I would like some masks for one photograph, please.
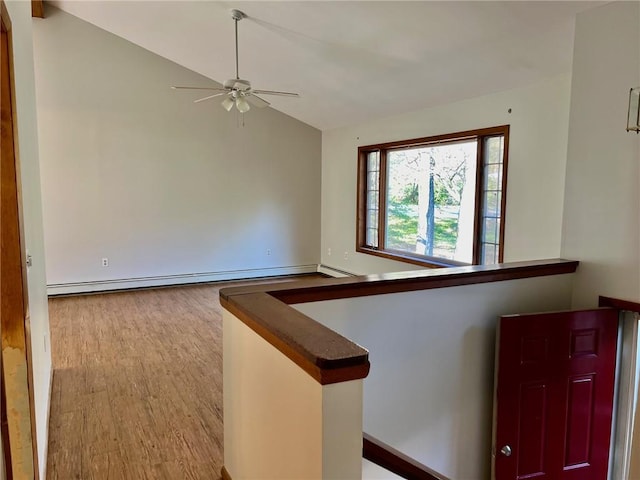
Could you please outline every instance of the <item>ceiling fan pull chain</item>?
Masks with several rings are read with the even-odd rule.
[[[236,111],[236,128],[244,127],[245,126],[244,113],[239,111]]]

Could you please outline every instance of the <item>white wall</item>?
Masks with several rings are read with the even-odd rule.
[[[613,2],[577,15],[574,48],[573,72],[564,213],[562,257],[580,260],[573,302],[575,308],[594,306],[599,294],[640,301],[640,136],[625,131],[629,89],[640,85],[640,2]]]
[[[322,385],[226,309],[223,313],[224,371],[224,466],[234,480],[303,480],[340,480],[361,478],[363,380],[356,380],[326,385]]]
[[[371,372],[364,382],[364,431],[445,475],[456,480],[487,480],[490,474],[495,332],[496,320],[499,315],[565,309],[570,305],[572,274],[421,291],[300,304],[294,307],[370,351]],[[369,471],[369,464],[365,464],[362,478],[379,478],[377,471]]]
[[[505,124],[511,124],[508,175],[505,244],[505,262],[559,257],[560,251],[563,193],[566,156],[570,76],[565,75],[526,87],[378,120],[355,126],[323,132],[322,149],[322,263],[355,273],[364,274],[413,269],[417,267],[364,254],[355,254],[355,240],[357,147],[362,145],[421,137]]]
[[[48,308],[45,277],[45,256],[42,221],[42,201],[40,191],[40,175],[38,157],[38,143],[34,75],[31,8],[30,2],[14,1],[7,1],[6,6],[11,18],[14,55],[14,72],[17,116],[18,152],[19,156],[25,243],[26,250],[33,257],[33,266],[28,269],[27,274],[31,335],[31,345],[33,369],[38,453],[41,478],[45,478],[48,415],[50,395],[51,361],[50,353]]]
[[[272,109],[253,109],[245,115],[245,127],[239,127],[236,112],[227,113],[216,100],[195,105],[191,101],[205,94],[171,90],[170,85],[216,85],[212,81],[59,10],[48,7],[46,20],[35,24],[34,35],[48,281],[50,285],[98,282],[98,288],[113,288],[112,280],[151,278],[151,283],[166,283],[285,273],[287,267],[314,266],[319,262],[320,215],[320,131]],[[101,258],[109,258],[109,267],[101,267]]]

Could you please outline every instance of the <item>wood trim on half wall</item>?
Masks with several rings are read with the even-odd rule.
[[[492,265],[472,266],[343,278],[311,280],[287,284],[267,284],[221,289],[220,294],[221,305],[257,333],[321,384],[328,384],[365,378],[370,370],[368,351],[339,334],[303,314],[289,305],[299,303],[414,291],[543,276],[574,273],[579,262],[557,259]]]

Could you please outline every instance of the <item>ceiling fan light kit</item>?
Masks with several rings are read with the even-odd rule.
[[[242,97],[238,97],[236,100],[236,108],[242,113],[244,113],[250,110],[250,106],[246,99]]]
[[[233,108],[234,104],[234,101],[230,98],[228,97],[224,99],[221,104],[224,109],[228,111],[229,111]]]
[[[194,103],[197,103],[221,96],[225,96],[220,105],[226,110],[230,111],[235,107],[239,112],[243,114],[249,111],[252,105],[260,108],[265,107],[271,104],[257,95],[272,95],[290,97],[300,97],[297,93],[266,90],[254,90],[249,81],[239,77],[238,44],[238,21],[246,17],[245,13],[234,8],[231,12],[231,16],[235,24],[235,52],[236,78],[225,81],[222,88],[193,87],[187,86],[172,86],[173,89],[198,90],[207,90],[217,92],[194,101]]]

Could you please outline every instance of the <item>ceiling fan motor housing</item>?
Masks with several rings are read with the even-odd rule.
[[[223,85],[225,89],[235,90],[239,91],[246,92],[251,90],[251,84],[248,80],[240,79],[230,79],[225,81]]]
[[[244,18],[246,18],[246,14],[245,13],[241,11],[236,9],[232,9],[231,12],[231,16],[233,20],[238,21]]]

